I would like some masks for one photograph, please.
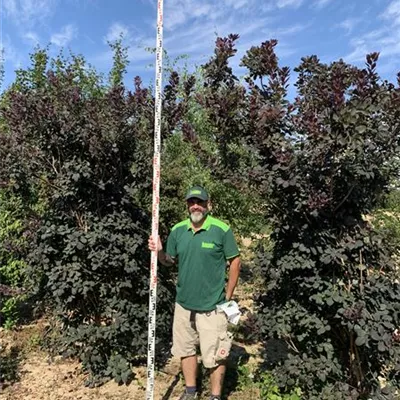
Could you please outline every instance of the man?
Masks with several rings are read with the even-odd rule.
[[[176,300],[173,327],[173,339],[172,354],[180,359],[186,387],[180,400],[188,400],[197,398],[196,386],[197,366],[196,348],[199,343],[203,365],[210,370],[212,400],[220,400],[226,367],[225,362],[229,352],[231,340],[227,332],[227,316],[221,311],[217,310],[217,306],[231,299],[238,280],[240,269],[239,251],[231,229],[223,222],[209,215],[209,195],[203,187],[195,186],[190,189],[186,196],[189,218],[175,225],[168,238],[166,252],[164,252],[160,239],[156,242],[151,236],[149,240],[149,250],[158,252],[158,258],[161,264],[169,266],[179,263]],[[226,262],[229,261],[229,278],[225,288]]]

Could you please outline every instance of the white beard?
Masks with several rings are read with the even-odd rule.
[[[195,211],[190,214],[190,218],[193,223],[198,223],[204,218],[205,214],[205,212],[203,215],[203,213],[199,211]]]

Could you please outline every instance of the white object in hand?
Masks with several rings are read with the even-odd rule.
[[[241,313],[238,304],[234,301],[232,300],[219,305],[217,305],[217,310],[219,310],[225,312],[228,318],[228,321],[234,324],[235,325],[237,325],[239,321]]]

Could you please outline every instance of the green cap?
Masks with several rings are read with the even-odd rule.
[[[200,186],[192,186],[194,187],[190,188],[186,195],[185,200],[187,200],[191,198],[197,198],[201,200],[206,201],[209,199],[207,191],[202,187]]]

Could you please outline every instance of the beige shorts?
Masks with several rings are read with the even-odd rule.
[[[193,313],[176,303],[175,308],[173,327],[173,339],[172,354],[176,357],[182,358],[195,355],[199,345],[203,364],[206,368],[213,368],[224,362],[227,358],[229,354],[231,345],[231,336],[227,331],[228,324],[226,314],[218,311]]]

